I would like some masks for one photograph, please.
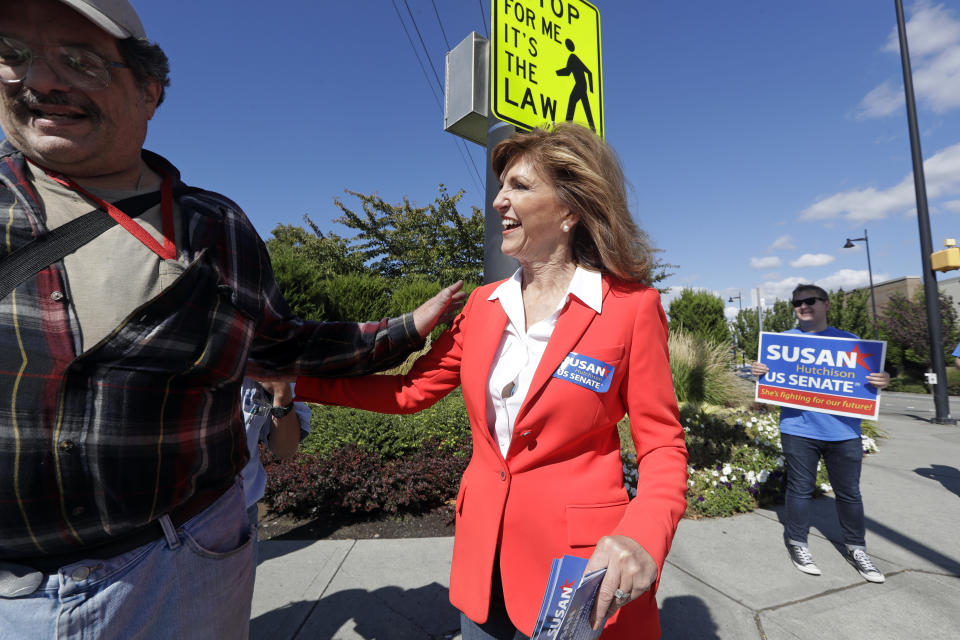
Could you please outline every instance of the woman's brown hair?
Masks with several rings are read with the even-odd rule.
[[[587,128],[573,123],[563,123],[517,134],[495,146],[492,156],[492,169],[499,177],[516,159],[525,158],[553,183],[558,199],[573,212],[579,215],[580,221],[575,227],[572,247],[574,261],[581,266],[613,275],[622,280],[649,285],[652,258],[646,235],[634,222],[627,205],[624,175],[617,155],[609,145]]]

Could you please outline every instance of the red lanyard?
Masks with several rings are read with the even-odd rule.
[[[174,233],[172,201],[172,180],[168,174],[163,171],[163,179],[161,187],[161,205],[164,242],[162,247],[157,240],[138,223],[120,209],[85,190],[69,178],[56,173],[48,169],[35,165],[45,171],[48,177],[57,182],[84,195],[104,210],[120,225],[163,260],[175,260],[177,256],[176,246],[173,239]]]

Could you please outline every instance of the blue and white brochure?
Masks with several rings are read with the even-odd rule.
[[[541,607],[531,640],[593,640],[599,637],[601,631],[593,631],[589,623],[589,615],[592,610],[600,583],[607,569],[602,569],[583,575],[588,559],[566,555],[553,561]]]

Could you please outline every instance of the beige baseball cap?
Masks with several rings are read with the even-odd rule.
[[[74,9],[102,29],[118,39],[134,38],[146,40],[146,34],[143,26],[132,4],[126,0],[59,0],[64,4]]]

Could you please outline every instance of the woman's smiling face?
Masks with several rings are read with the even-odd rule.
[[[502,242],[501,249],[504,254],[514,258],[523,264],[533,264],[554,260],[566,256],[569,260],[573,226],[578,220],[557,197],[553,183],[545,176],[525,157],[520,156],[511,162],[500,177],[502,186],[493,203],[503,222]],[[563,224],[568,226],[568,231],[564,231]]]

